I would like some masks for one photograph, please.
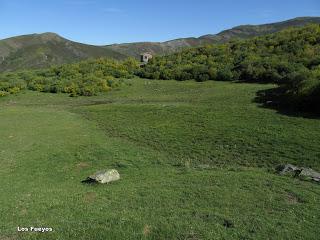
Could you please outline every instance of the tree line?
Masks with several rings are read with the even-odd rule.
[[[217,44],[187,49],[170,55],[153,57],[149,63],[141,67],[137,61],[131,58],[124,61],[118,61],[107,59],[93,59],[71,64],[66,64],[38,70],[29,70],[14,72],[8,72],[0,74],[0,96],[17,93],[22,90],[27,89],[38,91],[56,93],[67,93],[71,96],[88,96],[107,91],[122,84],[123,80],[137,76],[144,78],[153,79],[195,80],[200,82],[209,80],[253,82],[262,83],[273,83],[278,84],[279,88],[271,92],[265,93],[265,100],[283,103],[289,105],[314,111],[320,111],[320,25],[312,24],[307,26],[298,28],[289,28],[280,32],[245,40],[233,40],[225,44]]]
[[[124,61],[120,62],[114,60],[99,58],[101,59],[92,59],[72,64],[66,64],[58,66],[53,66],[47,69],[33,70],[29,70],[14,72],[9,72],[0,74],[0,96],[4,96],[17,93],[22,90],[27,89],[37,91],[55,93],[67,93],[71,96],[90,96],[95,95],[100,92],[105,92],[122,84],[124,79],[134,78],[136,72],[139,67],[139,63],[135,60],[130,58]]]
[[[308,108],[313,111],[316,110],[320,112],[320,25],[314,24],[299,28],[290,28],[280,32],[247,40],[234,40],[226,44],[214,45],[209,45],[201,47],[187,49],[177,53],[166,56],[159,56],[154,58],[139,71],[139,76],[144,78],[159,79],[174,79],[182,81],[192,79],[199,81],[217,80],[222,81],[236,81],[266,83],[275,83],[279,85],[279,89],[273,93],[273,99],[268,100],[275,100],[302,108]]]

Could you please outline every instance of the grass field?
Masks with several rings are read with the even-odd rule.
[[[253,100],[257,91],[273,87],[272,85],[244,84],[213,82],[198,83],[191,81],[181,82],[134,79],[130,85],[101,96],[71,98],[63,94],[28,92],[0,99],[0,204],[0,240],[31,239],[249,239],[319,239],[320,231],[320,187],[316,184],[274,174],[272,170],[278,163],[292,163],[320,170],[320,120],[282,115],[273,110],[259,107]],[[85,185],[80,182],[93,172],[106,168],[117,168],[123,179],[110,185]],[[46,233],[17,232],[17,227],[52,227],[54,232]]]

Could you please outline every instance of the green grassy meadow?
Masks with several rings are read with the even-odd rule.
[[[71,98],[66,94],[52,94],[27,91],[0,99],[0,204],[0,240],[31,239],[259,239],[319,239],[320,209],[320,188],[317,184],[274,174],[273,169],[278,163],[291,163],[320,170],[320,119],[287,116],[270,109],[260,107],[254,100],[257,91],[274,87],[274,85],[234,83],[209,81],[205,83],[134,79],[127,85],[100,96]],[[87,185],[80,182],[92,173],[104,168],[115,168],[120,172],[121,180],[108,185]],[[52,227],[54,232],[46,233],[17,232],[17,227]]]

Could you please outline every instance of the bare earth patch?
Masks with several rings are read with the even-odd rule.
[[[90,166],[88,163],[83,162],[79,162],[76,166],[77,169],[80,170],[86,168]]]
[[[94,192],[88,192],[84,195],[83,199],[85,203],[93,203],[95,201],[97,194]]]
[[[301,198],[294,193],[292,192],[287,192],[287,194],[286,199],[289,204],[294,204],[301,203],[304,201]]]
[[[151,227],[149,225],[145,225],[143,229],[143,234],[146,238],[151,232]]]
[[[0,234],[0,240],[15,240],[19,238],[12,236],[8,237],[10,236],[1,236]]]

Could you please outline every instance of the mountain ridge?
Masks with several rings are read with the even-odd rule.
[[[146,51],[150,52],[154,54],[165,54],[180,50],[187,47],[194,47],[206,44],[223,43],[235,38],[248,38],[273,33],[284,29],[290,27],[298,27],[303,26],[310,23],[315,23],[320,24],[320,17],[298,17],[295,18],[279,22],[256,25],[249,25],[251,24],[241,25],[237,26],[230,29],[224,30],[216,34],[208,34],[197,37],[181,38],[171,40],[163,42],[143,42],[118,44],[114,44],[105,46],[106,47],[122,53],[122,54],[129,55],[137,57],[140,53]]]
[[[66,39],[55,33],[47,32],[47,33],[23,35],[0,40],[0,71],[10,71],[27,68],[36,68],[47,67],[51,65],[58,64],[69,63],[89,58],[108,57],[120,60],[128,57],[110,49],[105,49],[99,46],[90,45],[76,42]]]
[[[47,67],[52,65],[75,62],[81,60],[92,58],[105,57],[120,60],[130,57],[138,58],[141,53],[145,52],[149,52],[156,55],[162,55],[172,53],[190,47],[196,47],[207,44],[217,44],[226,42],[236,38],[244,39],[277,32],[289,27],[299,27],[311,23],[320,24],[320,17],[299,17],[280,22],[257,25],[240,25],[233,28],[222,31],[216,34],[208,34],[197,37],[180,38],[161,42],[141,42],[114,44],[99,46],[76,42],[65,38],[53,32],[38,33],[23,35],[7,38],[0,40],[0,71],[12,71],[22,69]]]

